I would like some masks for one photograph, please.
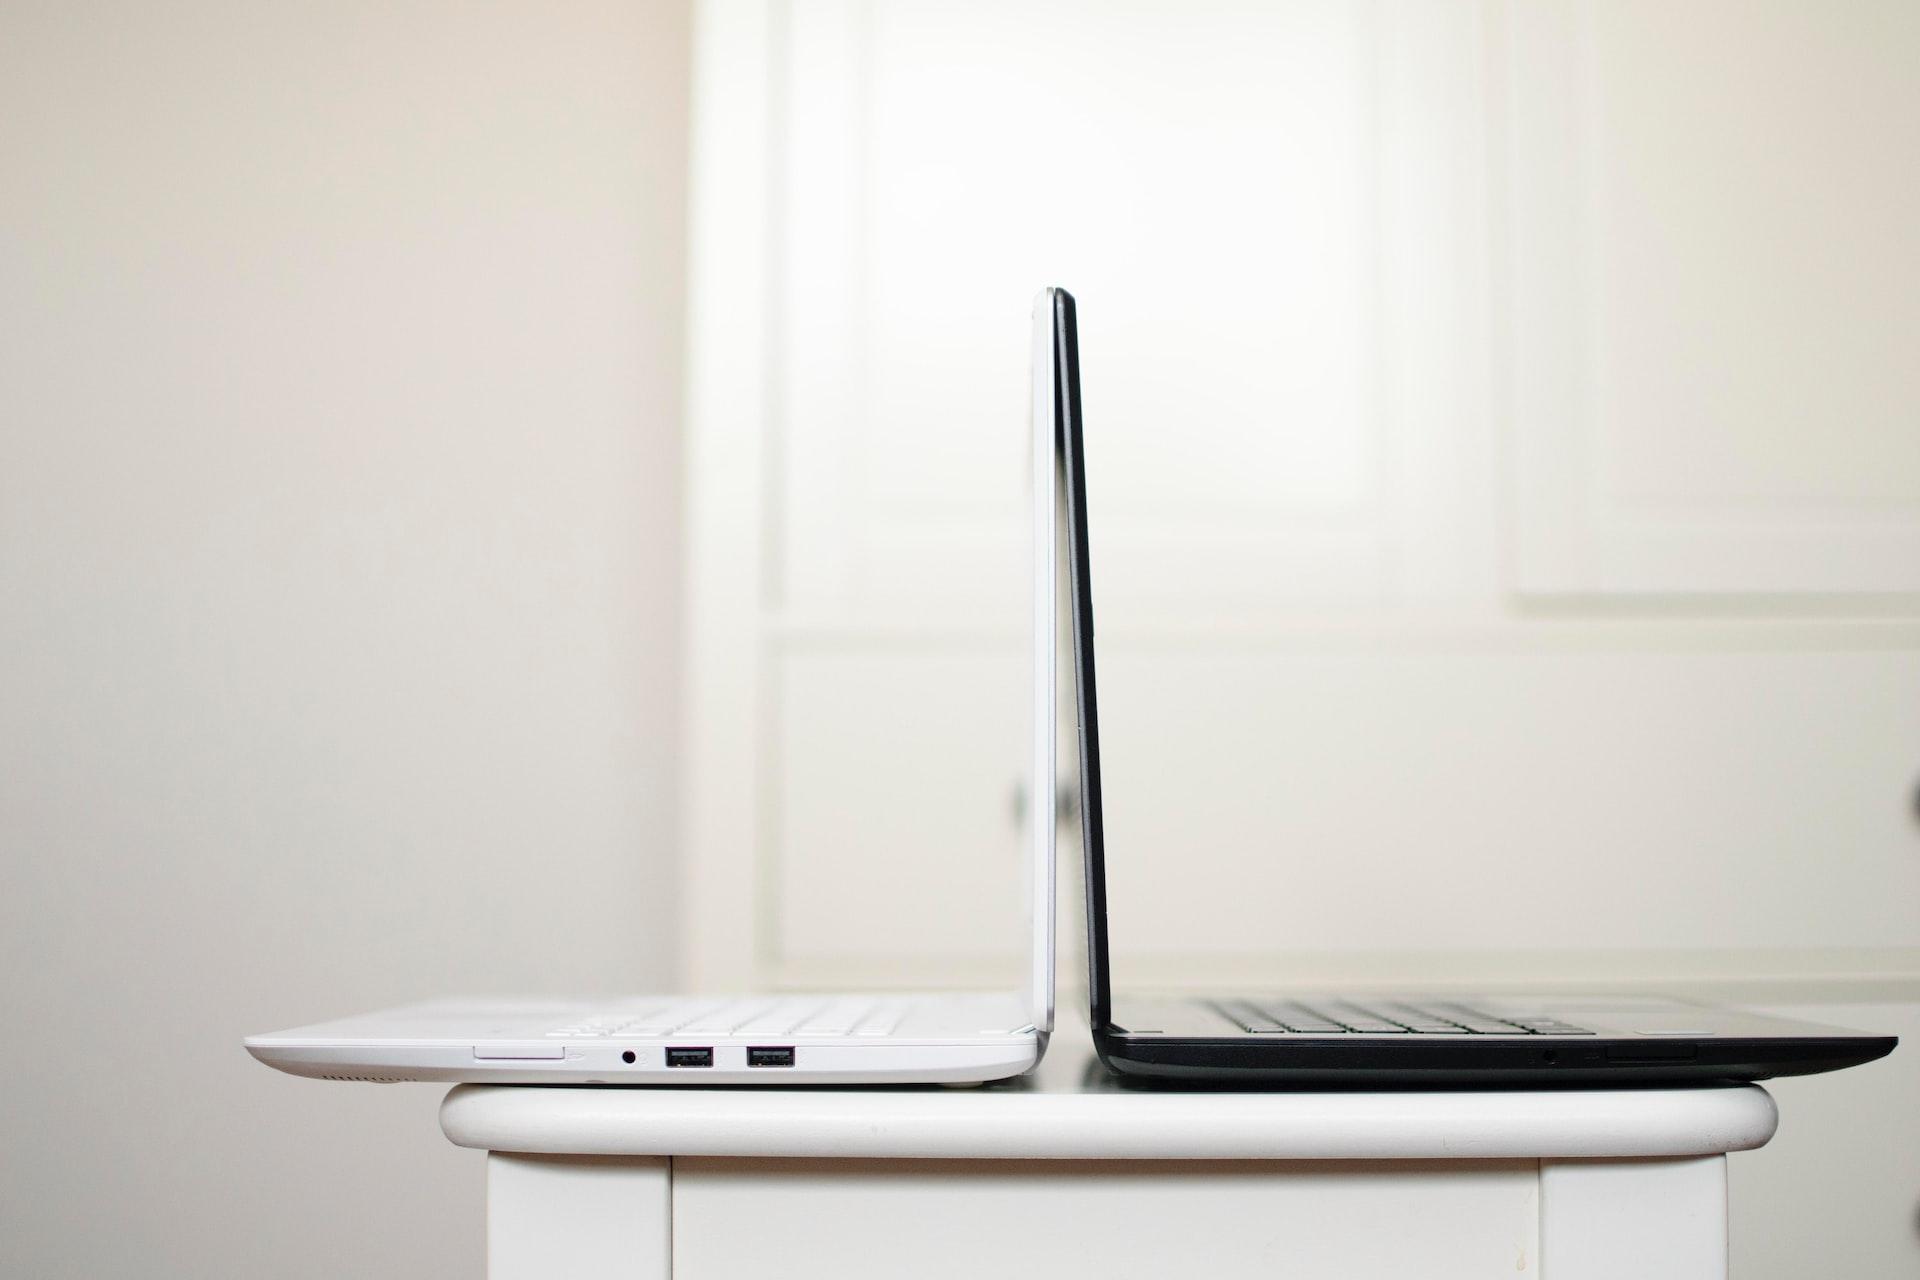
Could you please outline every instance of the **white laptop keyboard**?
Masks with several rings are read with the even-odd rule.
[[[725,1002],[679,1000],[591,1016],[546,1033],[550,1037],[580,1038],[747,1037],[880,1037],[890,1035],[912,1007],[911,999],[863,997],[849,998],[789,997],[734,1000]]]

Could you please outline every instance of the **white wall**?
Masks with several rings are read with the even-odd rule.
[[[676,0],[470,6],[435,2],[281,5],[196,0],[176,6],[10,3],[0,10],[0,989],[7,1087],[0,1095],[0,1273],[11,1275],[475,1275],[481,1259],[482,1161],[438,1136],[435,1087],[334,1087],[273,1074],[245,1057],[242,1034],[442,992],[628,988],[670,980],[679,542],[678,451],[688,17]]]

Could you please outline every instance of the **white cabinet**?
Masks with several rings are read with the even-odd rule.
[[[1920,363],[1920,177],[1903,159],[1920,124],[1920,9],[1897,3],[1658,6],[1650,3],[1299,0],[1290,4],[702,0],[698,21],[693,237],[685,977],[709,985],[895,981],[997,974],[1018,952],[1013,790],[1022,771],[1028,300],[1045,283],[1079,295],[1120,955],[1129,975],[1491,978],[1540,977],[1920,976]]]
[[[1353,633],[1251,647],[1191,643],[1173,650],[1126,633],[1103,642],[1102,699],[1111,908],[1121,977],[1135,981],[1316,981],[1376,973],[1383,960],[1418,978],[1513,983],[1531,978],[1716,978],[1886,971],[1920,960],[1920,858],[1915,858],[1907,761],[1920,755],[1911,708],[1920,705],[1920,665],[1904,652],[1795,651],[1729,654],[1710,644],[1679,652],[1671,631],[1608,647],[1574,629],[1523,648],[1464,633],[1450,647]],[[773,904],[762,955],[790,982],[1000,975],[1020,952],[1019,828],[1015,811],[1026,712],[1017,645],[927,646],[845,639],[787,643],[775,665],[765,892]],[[1077,832],[1067,831],[1063,858],[1078,861]]]
[[[775,7],[766,57],[772,216],[768,220],[776,598],[787,609],[964,609],[966,583],[1005,562],[1022,477],[1024,302],[1041,283],[1064,283],[1082,296],[1090,434],[1115,606],[1225,610],[1363,607],[1516,588],[1527,595],[1861,593],[1920,591],[1920,253],[1920,169],[1900,159],[1920,127],[1920,19],[1909,4],[1694,4],[1683,21],[1655,1],[1368,5],[1328,0],[1274,6],[848,2]],[[1490,542],[1501,502],[1511,521],[1507,548]]]
[[[1221,968],[1235,953],[1266,952],[1257,972],[1285,971],[1289,952],[1522,953],[1694,952],[1690,964],[1829,963],[1806,952],[1920,956],[1920,871],[1908,802],[1920,668],[1907,654],[1679,652],[1591,646],[1365,652],[1355,641],[1281,651],[1166,653],[1113,641],[1101,676],[1110,910],[1126,973],[1143,980],[1202,958]]]
[[[884,3],[781,6],[764,55],[778,124],[767,161],[777,183],[770,269],[775,599],[793,610],[959,610],[973,606],[970,583],[1017,556],[1025,477],[1027,301],[1044,284],[1066,285],[1080,297],[1094,470],[1116,604],[1220,609],[1314,603],[1377,604],[1432,558],[1405,521],[1410,508],[1459,503],[1462,465],[1450,434],[1437,430],[1482,359],[1475,222],[1483,198],[1473,10],[1306,0],[1284,5],[1055,3]]]
[[[1510,403],[1516,582],[1536,593],[1868,593],[1920,591],[1920,251],[1920,167],[1912,159],[1920,125],[1920,8],[1899,1],[1754,5],[1737,0],[1562,0],[1509,5],[1500,74],[1503,88],[1505,380]]]

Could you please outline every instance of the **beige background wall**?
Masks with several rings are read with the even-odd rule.
[[[0,968],[5,1081],[0,1107],[0,1273],[23,1276],[306,1275],[476,1275],[481,1264],[482,1161],[439,1138],[436,1087],[331,1087],[273,1074],[245,1058],[242,1034],[446,991],[630,987],[670,980],[672,880],[687,16],[680,2],[264,5],[197,0],[172,6],[9,3],[0,9]]]

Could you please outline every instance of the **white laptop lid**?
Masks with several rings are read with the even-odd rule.
[[[1056,520],[1059,491],[1055,382],[1056,358],[1054,289],[1046,288],[1034,300],[1032,314],[1032,402],[1030,423],[1031,545],[1033,569],[1032,600],[1032,749],[1028,790],[1029,900],[1034,920],[1029,997],[1032,1024],[1042,1034],[1050,1031],[1054,1021],[1056,885],[1056,739],[1057,715],[1055,666],[1058,622]]]

